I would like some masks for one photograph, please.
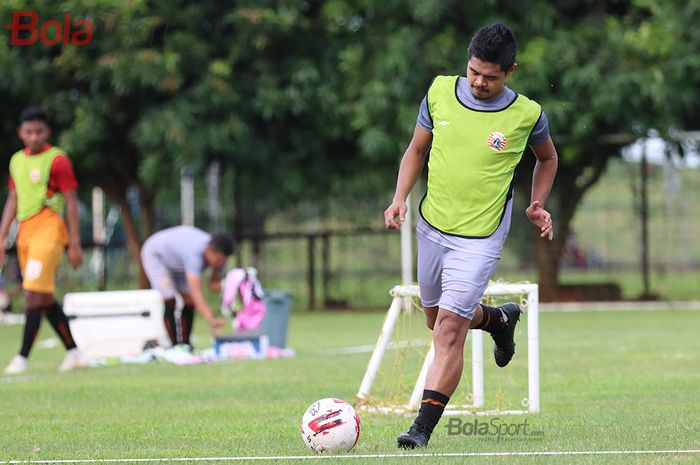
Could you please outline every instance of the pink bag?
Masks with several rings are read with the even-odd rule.
[[[234,325],[236,331],[240,331],[255,330],[259,328],[265,316],[266,308],[264,297],[264,293],[261,284],[257,278],[257,271],[253,268],[241,269],[243,268],[237,268],[229,271],[226,275],[222,291],[222,308],[228,309],[232,309],[236,303],[237,298],[239,298],[239,305],[236,305],[237,311]]]

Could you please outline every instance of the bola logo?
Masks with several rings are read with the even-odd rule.
[[[489,134],[487,141],[487,145],[493,150],[499,152],[505,148],[507,141],[505,135],[500,132],[495,131]]]
[[[10,30],[10,46],[32,46],[39,42],[45,46],[66,45],[71,44],[78,47],[86,45],[91,42],[94,32],[94,26],[92,20],[79,20],[73,21],[72,13],[65,13],[62,21],[55,19],[49,19],[43,20],[37,12],[28,10],[14,11],[11,23],[5,24],[4,28]]]

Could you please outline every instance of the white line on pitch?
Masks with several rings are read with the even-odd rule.
[[[692,450],[620,450],[598,451],[553,451],[509,452],[442,453],[368,454],[326,455],[278,456],[223,457],[173,458],[88,459],[40,460],[20,460],[0,461],[0,465],[19,464],[53,464],[76,463],[112,463],[135,462],[190,462],[213,461],[265,461],[288,460],[325,460],[383,458],[407,458],[416,457],[429,458],[452,457],[486,457],[541,456],[566,456],[589,455],[647,455],[670,454],[700,454],[700,449]]]
[[[13,375],[13,376],[0,377],[0,384],[9,384],[25,382],[31,381],[37,378],[38,377],[32,376],[18,376]]]
[[[695,311],[700,310],[700,301],[613,301],[609,302],[563,302],[539,303],[539,311],[542,313],[567,313],[590,312],[608,312],[612,311],[619,312],[669,311],[671,310],[680,311]]]

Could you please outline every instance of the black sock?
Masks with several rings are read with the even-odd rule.
[[[175,299],[169,299],[164,301],[164,319],[165,327],[172,344],[177,344],[177,329],[175,315],[175,309],[176,303]]]
[[[25,320],[23,340],[20,352],[20,355],[26,358],[29,354],[39,330],[42,316],[42,308],[28,308],[25,313]]]
[[[430,390],[423,390],[423,396],[418,416],[415,421],[415,423],[421,424],[428,433],[430,435],[440,419],[444,411],[445,407],[449,401],[449,397],[436,391]]]
[[[499,333],[506,325],[506,321],[503,313],[500,307],[496,308],[481,304],[483,311],[483,315],[481,323],[472,329],[480,329],[490,333]]]
[[[184,305],[181,312],[181,319],[182,342],[186,344],[190,345],[190,337],[192,329],[194,318],[194,307],[190,305]]]
[[[42,308],[43,312],[58,335],[61,339],[66,349],[69,350],[76,348],[76,346],[70,328],[68,319],[64,312],[62,307],[58,302],[54,302],[54,304]]]

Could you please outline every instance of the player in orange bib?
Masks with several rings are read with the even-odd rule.
[[[80,240],[76,189],[78,185],[70,160],[62,149],[48,143],[51,132],[44,109],[37,107],[28,107],[21,113],[18,135],[26,147],[13,155],[10,162],[9,194],[4,208],[0,225],[0,263],[4,263],[6,239],[11,225],[15,218],[19,221],[17,240],[17,252],[23,279],[22,285],[24,293],[26,318],[21,349],[5,370],[5,374],[20,374],[26,371],[27,359],[40,327],[42,315],[46,317],[66,347],[67,354],[59,369],[65,371],[85,366],[85,359],[76,346],[71,333],[68,320],[61,306],[55,299],[55,272],[62,258],[64,249],[68,245],[68,261],[75,269],[82,264],[83,256]],[[62,217],[65,205],[67,225]]]

